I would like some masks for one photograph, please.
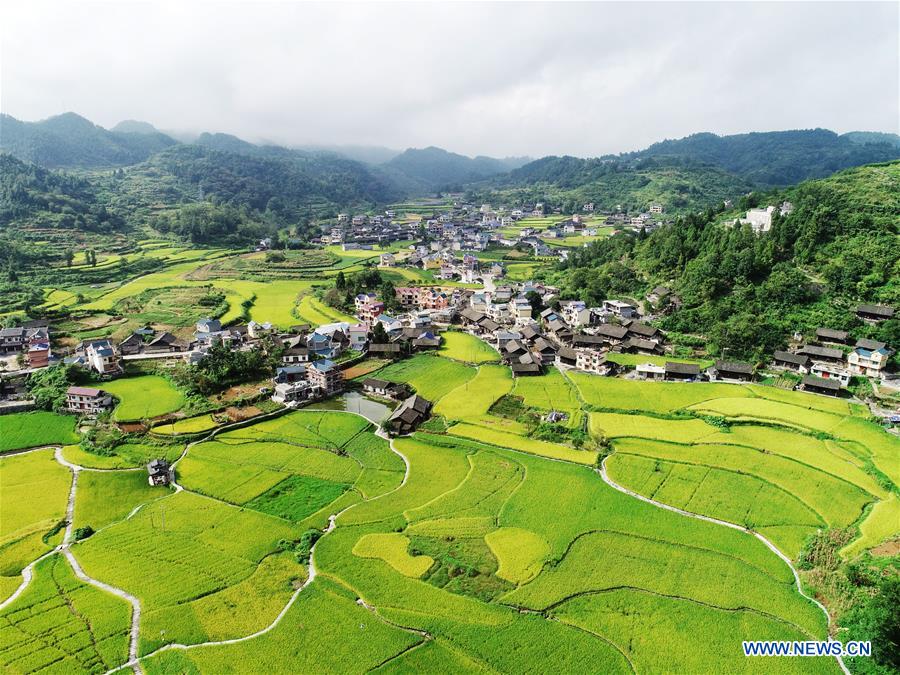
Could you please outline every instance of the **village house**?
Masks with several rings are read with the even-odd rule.
[[[815,334],[817,342],[836,344],[846,344],[846,343],[850,334],[846,331],[830,329],[830,328],[821,327],[816,330]]]
[[[410,396],[410,390],[408,385],[375,378],[368,378],[362,381],[362,386],[365,393],[375,396],[394,399],[404,398]]]
[[[273,331],[273,325],[269,322],[260,323],[252,320],[247,325],[248,336],[253,339],[260,339],[272,333]]]
[[[31,341],[25,353],[25,361],[28,367],[32,369],[44,368],[50,366],[51,353],[50,342],[37,342]]]
[[[190,350],[190,344],[185,341],[178,338],[173,334],[169,332],[164,331],[156,334],[147,342],[143,344],[141,351],[145,353],[171,353],[184,352]]]
[[[335,363],[328,359],[321,359],[310,364],[307,370],[307,380],[312,387],[322,394],[326,395],[330,395],[341,390],[343,386],[343,379],[341,371]]]
[[[312,396],[313,392],[312,388],[308,382],[304,380],[299,380],[292,382],[284,382],[276,384],[270,400],[283,405],[289,405],[307,400]]]
[[[809,370],[810,374],[822,379],[838,381],[843,388],[849,384],[851,376],[850,371],[840,366],[831,363],[817,362],[813,362]]]
[[[118,356],[111,341],[107,339],[98,340],[83,342],[79,349],[83,354],[87,364],[98,373],[102,375],[114,374],[121,372],[121,368],[119,364]]]
[[[893,318],[895,312],[894,308],[888,306],[869,304],[863,304],[856,307],[855,313],[857,317],[868,323],[875,323]]]
[[[807,356],[779,350],[776,350],[773,354],[772,366],[781,369],[794,371],[802,373],[807,373],[810,365],[810,358]]]
[[[20,352],[27,343],[27,330],[23,327],[13,327],[9,328],[0,329],[0,352],[7,353]]]
[[[675,381],[697,381],[700,377],[700,368],[699,364],[671,362],[666,362],[664,380]]]
[[[839,395],[841,389],[841,385],[837,380],[829,379],[824,379],[808,374],[803,377],[801,384],[801,389],[805,391],[833,396]]]
[[[284,349],[281,355],[281,361],[283,365],[292,365],[309,362],[309,350],[307,346],[307,338],[301,335],[297,335],[284,339],[282,342]]]
[[[650,363],[644,363],[642,364],[638,364],[635,369],[638,379],[645,380],[661,381],[665,379],[665,367]]]
[[[748,363],[721,360],[717,360],[713,366],[707,370],[711,380],[741,381],[746,382],[752,382],[754,370],[752,365]]]
[[[584,348],[578,348],[576,351],[576,368],[583,371],[603,375],[608,374],[608,370],[606,353],[596,349]]]
[[[277,367],[273,380],[276,384],[287,383],[292,383],[306,379],[306,374],[307,368],[305,364],[289,365]]]
[[[349,348],[358,351],[363,351],[368,341],[369,325],[361,323],[350,326],[347,331],[347,335],[349,340]]]
[[[867,339],[858,340],[854,349],[848,356],[848,366],[851,373],[868,377],[881,377],[892,353],[885,343]]]
[[[555,362],[557,350],[552,344],[542,337],[538,337],[532,346],[532,352],[540,363],[545,366],[551,365]]]
[[[602,311],[609,314],[619,317],[621,319],[630,319],[635,317],[637,313],[637,308],[626,302],[619,300],[604,300],[602,304]]]
[[[101,389],[89,387],[71,386],[66,390],[66,410],[70,412],[94,416],[112,408],[113,403],[111,395]]]
[[[396,264],[396,259],[394,255],[390,253],[384,253],[380,255],[379,264],[380,267],[394,267]]]
[[[172,473],[172,469],[169,463],[166,459],[155,459],[147,464],[149,486],[166,486],[170,484],[173,478]]]
[[[664,353],[663,347],[656,340],[652,340],[635,337],[629,337],[622,343],[621,348],[623,352],[630,353],[634,353],[648,355],[660,355]]]
[[[771,229],[772,221],[772,215],[775,210],[775,206],[768,206],[764,208],[753,208],[747,211],[745,217],[739,221],[742,224],[749,224],[756,234],[767,232]]]
[[[840,349],[823,347],[816,345],[805,345],[796,351],[798,355],[809,357],[812,362],[820,362],[836,364],[842,364],[844,361],[844,354]]]
[[[403,435],[408,434],[415,430],[421,423],[427,419],[432,407],[432,403],[417,394],[413,394],[399,405],[388,418],[385,423],[385,427],[393,434]]]

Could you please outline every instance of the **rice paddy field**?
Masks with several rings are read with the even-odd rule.
[[[863,411],[844,402],[752,385],[641,383],[551,370],[544,376],[513,379],[507,367],[466,357],[425,354],[382,366],[375,376],[408,383],[432,402],[445,430],[387,440],[361,415],[327,410],[300,410],[215,433],[188,446],[164,435],[212,431],[207,415],[166,424],[101,456],[67,444],[60,457],[78,467],[70,530],[90,527],[95,533],[71,544],[69,551],[88,577],[135,597],[141,609],[136,635],[141,668],[148,674],[377,671],[396,672],[680,672],[841,673],[837,661],[829,657],[746,660],[740,652],[741,639],[818,640],[829,635],[826,614],[798,591],[791,567],[752,533],[660,508],[619,490],[616,485],[667,505],[758,531],[794,560],[807,534],[824,527],[858,528],[859,536],[842,553],[848,557],[897,536],[897,493],[883,478],[894,474],[899,442],[869,422]],[[61,541],[73,474],[49,449],[0,457],[0,671],[106,673],[127,662],[131,611],[126,601],[78,578],[66,556],[51,552]],[[525,422],[492,414],[496,401],[513,397],[530,411],[565,411],[590,434],[584,447],[534,438]],[[178,489],[149,486],[143,464],[155,455],[172,459]],[[8,450],[32,447],[41,425],[17,419]],[[21,569],[41,556],[30,581],[22,587]],[[598,469],[600,438],[604,443],[606,483]]]
[[[103,384],[103,389],[116,397],[119,401],[113,412],[114,419],[118,421],[132,421],[152,418],[178,411],[185,403],[184,395],[162,376],[154,375],[144,375],[118,379]]]
[[[443,343],[438,351],[442,356],[475,365],[491,362],[499,362],[500,356],[498,352],[482,340],[468,333],[456,331],[447,331],[441,335]]]
[[[17,413],[6,415],[0,415],[0,453],[12,450],[49,445],[66,444],[75,442],[79,439],[75,431],[76,417],[63,415],[38,410],[37,412]]]
[[[48,449],[0,458],[0,591],[5,597],[20,581],[18,575],[24,567],[56,545],[61,537],[61,530],[58,526],[64,519],[72,479],[70,471],[55,461],[53,450]]]

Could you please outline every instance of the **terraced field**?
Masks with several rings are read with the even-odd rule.
[[[49,664],[67,672],[105,672],[138,660],[145,672],[307,672],[384,671],[696,672],[839,673],[834,658],[746,660],[739,649],[741,639],[823,640],[829,631],[824,611],[798,591],[793,569],[753,533],[658,507],[624,491],[760,532],[793,560],[806,534],[823,527],[859,527],[862,537],[847,548],[847,555],[896,535],[897,492],[885,481],[899,452],[896,442],[845,403],[751,386],[650,384],[556,372],[514,381],[505,367],[488,363],[473,366],[445,356],[423,355],[382,367],[378,376],[408,382],[433,402],[448,429],[386,441],[365,418],[350,413],[305,409],[217,433],[205,417],[182,421],[181,429],[207,435],[193,444],[133,441],[104,457],[67,445],[57,462],[51,449],[0,458],[0,562],[0,670],[32,673]],[[586,423],[592,439],[607,439],[606,476],[598,475],[598,445],[538,440],[527,422],[490,413],[504,395],[532,411],[561,410]],[[174,458],[177,489],[149,487],[141,464],[153,455]],[[72,516],[67,553],[45,556],[25,584],[18,572],[62,541],[66,531],[53,525]],[[29,425],[19,422],[10,450],[33,446]],[[89,525],[96,533],[76,542],[75,531]],[[75,471],[74,503],[66,507]]]

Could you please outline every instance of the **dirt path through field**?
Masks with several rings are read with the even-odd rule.
[[[829,626],[831,623],[831,618],[825,606],[804,592],[798,572],[788,557],[784,554],[771,542],[761,534],[748,529],[736,524],[683,510],[676,507],[659,502],[639,494],[618,484],[608,477],[605,465],[608,457],[601,462],[600,468],[596,470],[606,484],[622,493],[660,508],[688,517],[716,524],[747,533],[757,538],[782,560],[790,569],[794,577],[797,590],[799,594],[819,607],[824,614]],[[846,667],[841,656],[836,656],[837,661],[845,675],[850,675],[850,671]]]

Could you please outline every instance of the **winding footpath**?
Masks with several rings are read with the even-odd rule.
[[[171,643],[140,657],[137,654],[137,645],[135,641],[134,650],[129,652],[129,661],[109,671],[103,675],[111,675],[125,668],[131,668],[138,672],[141,659],[146,659],[167,651],[178,649],[185,651],[203,647],[221,646],[242,643],[264,635],[275,629],[285,617],[300,594],[318,575],[314,557],[317,542],[311,547],[306,579],[294,592],[286,604],[272,622],[263,628],[251,634],[237,638],[188,644]],[[328,526],[324,529],[320,539],[335,529],[337,519],[344,513],[361,503],[366,503],[388,495],[402,488],[408,480],[410,465],[409,459],[394,446],[394,441],[384,431],[376,427],[375,435],[388,441],[389,448],[403,460],[405,467],[403,480],[398,486],[369,500],[349,505],[339,512],[328,517]],[[183,453],[173,465],[182,459],[192,446],[212,437],[214,434],[187,445]],[[186,490],[173,480],[171,484],[177,491]],[[136,641],[138,626],[133,622],[133,637]],[[359,599],[358,603],[374,612],[374,609]],[[428,635],[424,631],[420,632],[413,629],[407,629],[413,632]],[[139,603],[136,608],[139,619]]]
[[[132,471],[140,469],[96,469],[78,466],[65,459],[60,446],[45,446],[8,454],[21,454],[55,448],[55,460],[73,473],[66,509],[66,526],[63,542],[22,569],[23,582],[12,594],[0,603],[0,611],[15,602],[28,587],[34,576],[34,567],[43,560],[58,553],[63,554],[77,577],[82,581],[125,600],[132,608],[128,658],[126,662],[108,671],[106,675],[129,669],[141,674],[140,660],[174,649],[187,650],[205,647],[239,644],[262,636],[274,630],[282,621],[301,593],[319,575],[315,563],[315,550],[318,542],[311,547],[306,579],[295,590],[286,604],[272,622],[258,631],[242,637],[191,644],[170,643],[143,656],[138,656],[141,610],[140,600],[125,591],[93,578],[86,574],[72,552],[76,489],[80,471]],[[792,572],[797,590],[800,595],[814,603],[824,613],[829,624],[831,620],[827,610],[821,603],[804,592],[799,574],[789,558],[764,536],[737,524],[683,510],[641,495],[613,481],[607,473],[606,457],[595,471],[608,486],[624,494],[659,508],[692,518],[744,532],[757,538],[786,564]],[[329,516],[322,538],[335,529],[337,520],[342,514],[358,505],[383,498],[401,489],[408,483],[411,467],[409,459],[396,447],[393,439],[376,425],[375,435],[387,441],[390,450],[402,459],[405,469],[401,483],[391,490],[366,500],[349,505],[339,512]],[[211,439],[218,433],[232,426],[244,426],[244,422],[215,429],[208,435],[187,444],[173,466],[182,460],[194,445]],[[390,624],[419,635],[427,641],[435,638],[426,631]],[[356,603],[377,615],[377,609],[359,597]],[[851,675],[840,656],[836,656],[837,662],[845,675]],[[125,521],[136,514],[145,504],[136,506],[126,517]],[[172,484],[176,494],[185,489],[173,479]],[[368,418],[358,412],[342,411],[357,415],[371,422]],[[544,457],[549,460],[567,462],[556,458]]]
[[[639,494],[613,481],[608,475],[606,468],[607,456],[601,463],[600,468],[595,470],[607,485],[622,493],[649,504],[681,515],[734,529],[752,535],[758,539],[787,565],[793,574],[797,590],[801,596],[812,602],[824,613],[827,623],[831,625],[831,618],[825,606],[815,599],[804,592],[799,574],[789,558],[784,554],[771,542],[761,534],[734,523],[694,513],[669,505],[657,501]],[[834,656],[845,675],[850,675],[850,672],[844,663],[841,655]]]

